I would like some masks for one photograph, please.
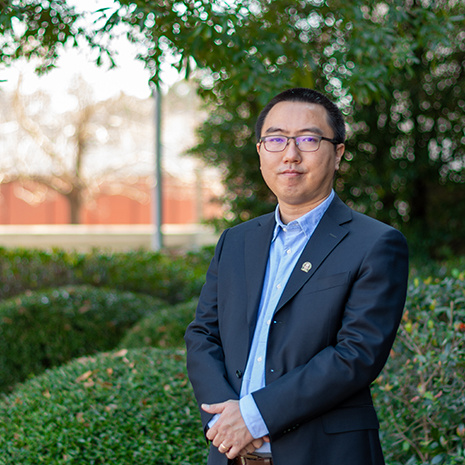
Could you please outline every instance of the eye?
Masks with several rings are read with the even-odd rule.
[[[308,135],[304,135],[306,136],[301,136],[297,138],[298,142],[301,143],[306,143],[312,144],[316,142],[318,142],[319,138],[316,136]]]
[[[267,143],[268,142],[274,144],[280,144],[285,143],[287,139],[285,137],[279,136],[270,136],[265,139]]]

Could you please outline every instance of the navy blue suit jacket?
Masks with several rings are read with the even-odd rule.
[[[399,325],[405,301],[408,272],[408,254],[406,240],[400,232],[382,223],[350,209],[336,196],[323,217],[300,257],[283,292],[270,327],[266,363],[266,387],[252,394],[270,432],[272,453],[275,465],[380,465],[384,463],[378,436],[379,425],[370,394],[370,384],[376,379],[387,359]],[[275,225],[274,214],[268,214],[225,231],[219,241],[202,290],[195,319],[186,331],[188,372],[198,403],[216,403],[239,398],[241,381],[253,335],[272,235]],[[228,459],[212,446],[208,463],[212,465],[227,465]],[[201,412],[204,428],[212,417],[208,413]]]

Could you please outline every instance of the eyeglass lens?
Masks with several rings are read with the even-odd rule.
[[[305,151],[310,152],[318,150],[320,143],[321,139],[317,136],[306,135],[304,136],[291,137],[281,136],[273,136],[267,137],[262,139],[266,150],[272,152],[276,152],[283,151],[289,143],[290,139],[294,139],[296,144],[301,151]]]

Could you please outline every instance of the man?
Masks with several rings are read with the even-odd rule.
[[[344,152],[345,128],[341,112],[329,99],[314,90],[298,88],[279,93],[262,111],[256,126],[257,146],[263,178],[278,200],[276,211],[226,230],[220,238],[203,287],[195,319],[186,331],[188,373],[200,406],[206,437],[211,443],[208,464],[341,465],[382,465],[384,461],[378,434],[379,425],[372,401],[369,387],[384,366],[396,334],[405,301],[408,266],[408,254],[405,239],[397,230],[350,209],[333,193],[332,184]]]

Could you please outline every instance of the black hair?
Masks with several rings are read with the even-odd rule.
[[[294,88],[282,92],[274,97],[264,108],[261,112],[257,120],[255,128],[256,139],[259,143],[264,122],[270,110],[277,104],[284,101],[297,102],[312,103],[321,105],[326,109],[328,117],[328,122],[334,133],[334,139],[339,143],[344,143],[345,139],[345,122],[342,113],[339,109],[329,98],[317,91],[307,88]]]

